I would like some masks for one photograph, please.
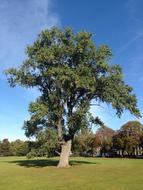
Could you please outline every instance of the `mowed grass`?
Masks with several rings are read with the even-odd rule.
[[[58,158],[50,159],[43,158],[41,159],[26,160],[26,158],[22,157],[0,157],[0,190],[143,190],[143,159],[128,159],[106,158],[71,158],[72,167],[65,169],[57,169],[56,166]]]

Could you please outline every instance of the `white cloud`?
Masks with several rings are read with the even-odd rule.
[[[0,69],[2,70],[11,66],[18,66],[23,61],[25,54],[24,55],[24,50],[26,46],[34,41],[37,35],[42,29],[52,27],[50,26],[60,25],[60,21],[57,15],[53,12],[52,7],[52,1],[50,0],[26,0],[22,1],[16,0],[15,1],[7,0],[4,1],[0,0]]]
[[[116,54],[119,54],[123,52],[128,49],[131,45],[141,38],[143,38],[143,32],[140,32],[138,33],[132,38],[128,41],[121,47],[117,50]]]

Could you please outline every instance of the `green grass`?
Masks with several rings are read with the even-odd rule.
[[[54,166],[57,164],[57,159],[42,159],[26,160],[26,158],[20,157],[7,157],[3,158],[0,158],[0,190],[143,190],[143,159],[123,159],[101,158],[71,158],[72,167],[65,169],[58,169]]]

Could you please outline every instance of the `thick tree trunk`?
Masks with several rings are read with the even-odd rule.
[[[61,151],[59,163],[57,167],[60,168],[70,167],[69,166],[69,158],[71,150],[71,140],[69,140],[65,142],[64,143],[62,146],[62,150]]]

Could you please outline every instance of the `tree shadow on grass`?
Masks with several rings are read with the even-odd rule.
[[[98,164],[98,163],[94,161],[90,161],[78,160],[71,160],[70,163],[71,167],[73,165],[82,165],[85,164],[83,165],[88,164]]]
[[[51,166],[57,166],[58,162],[58,160],[52,159],[31,159],[29,160],[19,160],[11,161],[8,163],[13,163],[23,167],[27,167],[28,168],[32,167],[41,168]],[[75,160],[71,160],[70,163],[71,166],[77,165],[90,164],[96,164],[98,163],[91,161],[93,162],[87,161]]]

